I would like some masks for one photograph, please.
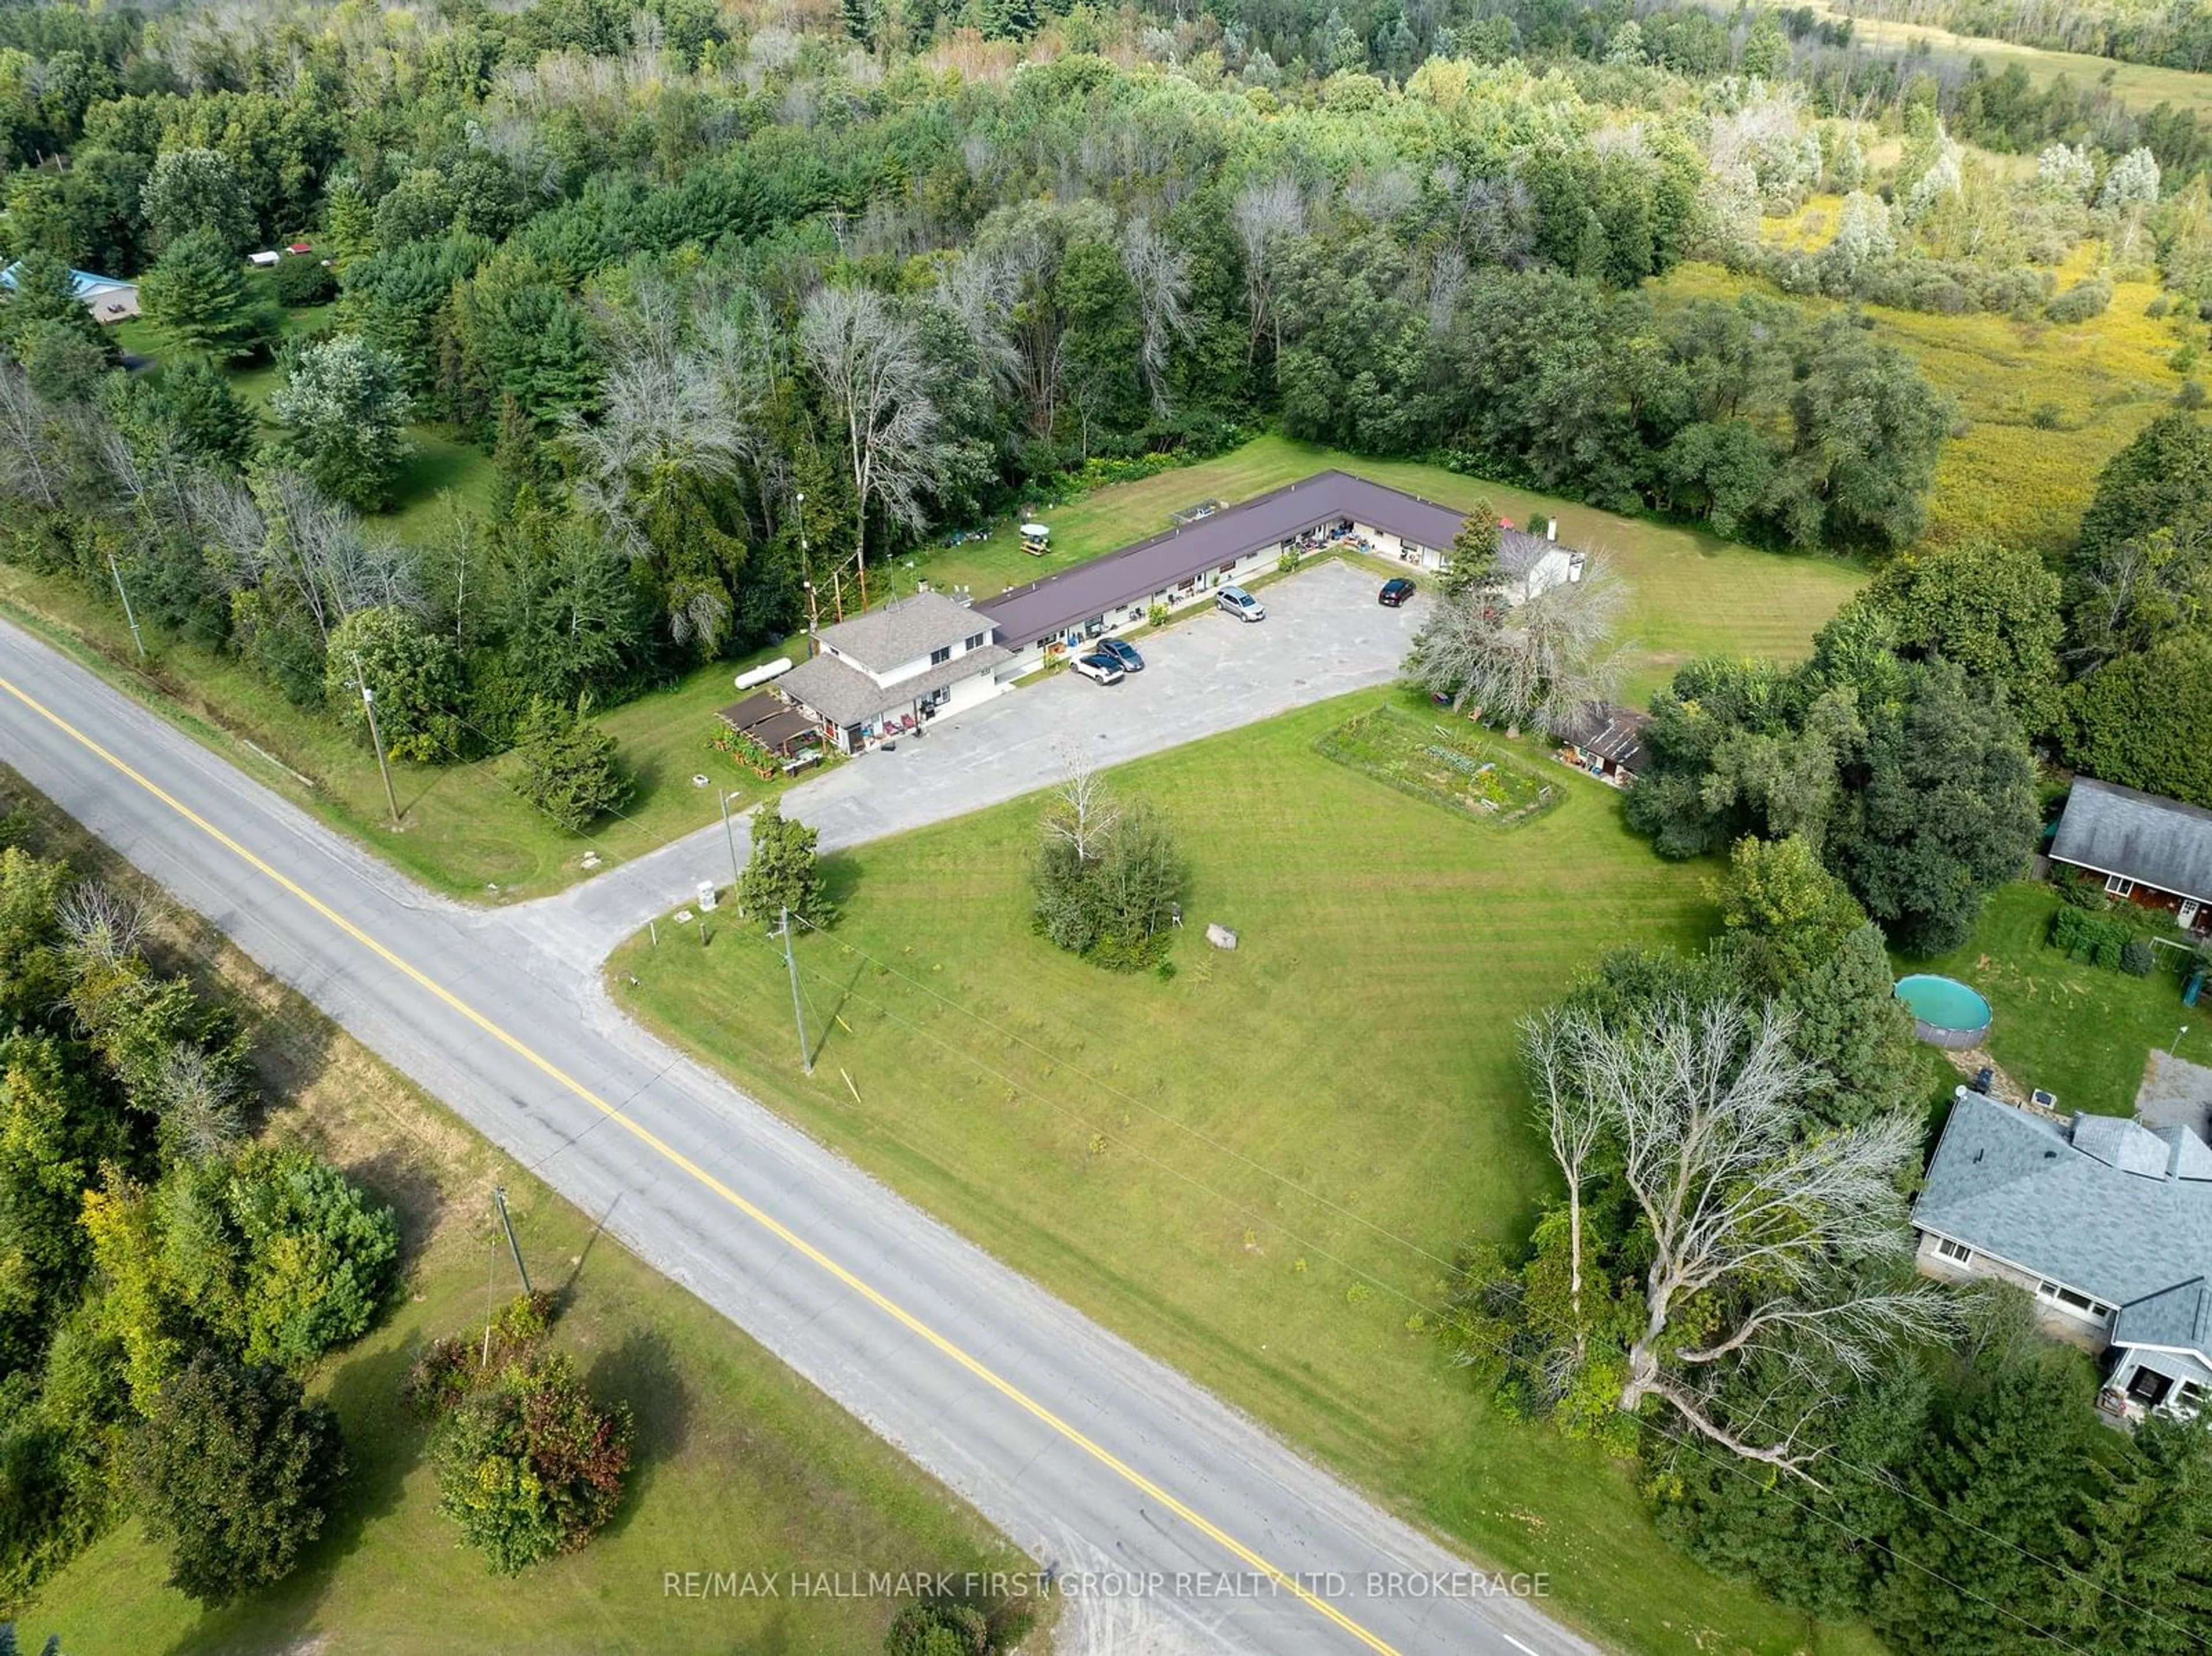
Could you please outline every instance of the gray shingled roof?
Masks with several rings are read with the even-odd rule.
[[[777,679],[777,688],[834,725],[847,726],[866,723],[889,710],[904,711],[922,696],[960,679],[992,670],[1010,658],[1011,652],[1000,646],[988,645],[959,655],[930,670],[884,687],[843,661],[823,654],[801,664]]]
[[[881,674],[927,656],[937,649],[957,645],[969,637],[992,630],[988,617],[940,592],[921,592],[818,630],[821,641],[861,667]]]
[[[1634,771],[1640,766],[1644,755],[1642,736],[1650,719],[1648,714],[1602,703],[1584,704],[1564,733],[1564,738],[1587,752],[1595,753],[1625,770]]]
[[[2122,1309],[2116,1341],[2139,1343],[2124,1326],[2166,1327],[2180,1314],[2165,1297],[2212,1272],[2212,1181],[2202,1176],[2212,1165],[2191,1156],[2180,1143],[2118,1119],[2076,1116],[2072,1129],[1963,1089],[1957,1095],[1914,1210],[1913,1222]],[[2208,1356],[2203,1322],[2212,1301],[2192,1313],[2192,1338],[2178,1342],[2140,1337],[2140,1344],[2181,1344]]]
[[[1115,609],[1145,602],[1182,580],[1340,519],[1353,519],[1427,548],[1449,549],[1464,515],[1447,507],[1338,470],[1323,472],[977,604],[999,624],[1003,640],[1018,649]],[[1511,548],[1501,547],[1501,555],[1533,560],[1547,543],[1518,531],[1505,531]]]
[[[2108,874],[2117,874],[2164,892],[2212,902],[2212,811],[2087,778],[2078,778],[2073,786],[2051,849],[2052,858]]]
[[[2204,1277],[2197,1277],[2124,1306],[2115,1321],[2114,1337],[2120,1343],[2206,1350],[2204,1322],[2208,1304]]]

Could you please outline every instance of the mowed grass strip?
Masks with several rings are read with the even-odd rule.
[[[982,1245],[1333,1465],[1390,1504],[1502,1566],[1547,1571],[1560,1611],[1636,1651],[1863,1649],[1706,1575],[1667,1549],[1645,1522],[1629,1471],[1556,1435],[1498,1419],[1421,1327],[1463,1243],[1518,1240],[1555,1176],[1528,1120],[1514,1026],[1612,946],[1695,943],[1713,925],[1700,868],[1664,864],[1624,828],[1615,793],[1526,750],[1565,795],[1556,810],[1510,833],[1401,792],[1317,755],[1315,738],[1382,697],[1348,697],[1136,763],[1110,779],[1122,798],[1151,801],[1173,824],[1193,866],[1173,978],[1114,975],[1056,951],[1030,931],[1026,870],[1040,804],[1027,799],[830,860],[846,919],[798,945],[810,1028],[821,1045],[812,1078],[799,1075],[790,993],[779,948],[731,916],[706,949],[670,927],[617,953],[610,974],[618,1000]],[[1218,919],[1242,934],[1235,953],[1208,949],[1202,928]]]
[[[400,1211],[404,1255],[399,1302],[370,1337],[319,1364],[309,1387],[337,1408],[354,1473],[326,1529],[295,1574],[268,1592],[212,1615],[165,1585],[167,1558],[131,1521],[104,1537],[15,1613],[33,1641],[58,1631],[72,1656],[313,1650],[331,1655],[476,1651],[771,1651],[843,1656],[878,1649],[897,1602],[879,1598],[690,1598],[664,1591],[664,1572],[1018,1571],[1029,1566],[976,1515],[724,1319],[635,1258],[586,1215],[559,1198],[248,962],[198,917],[170,910],[158,938],[164,968],[189,970],[233,999],[247,1018],[269,1110],[268,1137],[307,1143]],[[610,1527],[585,1550],[507,1580],[491,1575],[441,1514],[420,1430],[401,1415],[397,1388],[415,1354],[431,1338],[481,1331],[488,1304],[516,1291],[514,1271],[490,1206],[493,1186],[505,1185],[533,1279],[567,1301],[553,1337],[603,1396],[629,1399],[636,1413],[636,1461],[624,1502]],[[137,877],[0,767],[0,807],[31,802],[40,827],[32,847],[125,879]]]

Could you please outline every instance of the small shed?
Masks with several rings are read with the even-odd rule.
[[[247,264],[258,269],[273,268],[279,264],[281,256],[275,250],[251,252],[247,256]]]
[[[290,255],[297,257],[308,255],[313,252],[313,245],[301,240],[289,245],[285,251]]]
[[[1641,736],[1650,719],[1647,714],[1604,703],[1586,705],[1561,737],[1560,759],[1618,787],[1632,783],[1644,758]]]

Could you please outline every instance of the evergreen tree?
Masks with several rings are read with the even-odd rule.
[[[40,248],[26,252],[11,268],[4,306],[0,304],[0,335],[20,361],[25,341],[43,325],[59,324],[106,350],[107,346],[94,318],[76,291],[72,274],[62,260]]]
[[[590,701],[584,695],[573,709],[536,697],[523,722],[516,748],[521,762],[521,787],[525,796],[565,828],[580,834],[602,815],[619,809],[631,792],[631,783],[620,767],[615,737],[589,721]]]
[[[771,800],[754,811],[750,824],[752,852],[735,891],[739,912],[755,921],[775,922],[784,910],[818,929],[835,923],[835,911],[825,893],[817,854],[818,831],[782,816],[778,801]]]
[[[2212,1623],[2212,1429],[2202,1417],[2187,1422],[2154,1414],[2138,1425],[2126,1453],[2091,1458],[2090,1483],[2071,1561],[2087,1580],[2065,1598],[2072,1613],[2067,1624],[2073,1640],[2132,1656],[2191,1656],[2203,1647],[2203,1629]]]
[[[176,348],[226,361],[238,361],[259,350],[275,337],[277,323],[271,311],[250,298],[240,260],[213,233],[201,229],[180,235],[139,282],[142,312]]]
[[[161,374],[149,381],[159,408],[183,448],[220,466],[242,470],[259,444],[259,421],[253,410],[236,393],[228,377],[205,358],[189,357],[165,365]]]
[[[2007,1294],[2008,1325],[1980,1358],[1902,1472],[1911,1500],[1889,1539],[1895,1556],[1874,1598],[1873,1623],[1893,1648],[1910,1656],[2039,1656],[2050,1647],[2045,1635],[2069,1619],[2075,1593],[2051,1564],[2068,1550],[2069,1523],[2079,1505],[2089,1434],[2096,1432],[2093,1376],[2081,1354],[2041,1340],[2033,1331],[2030,1309],[2017,1292]]]
[[[1442,593],[1455,597],[1472,591],[1498,591],[1504,583],[1499,560],[1502,530],[1494,506],[1486,496],[1474,500],[1467,510],[1462,527],[1455,537],[1444,569],[1437,579]]]

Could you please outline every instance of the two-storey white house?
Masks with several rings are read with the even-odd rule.
[[[942,593],[925,591],[822,628],[813,634],[817,654],[776,680],[775,689],[820,721],[826,736],[842,752],[853,753],[878,740],[914,729],[933,716],[961,710],[996,694],[995,670],[1010,658],[989,617]]]

